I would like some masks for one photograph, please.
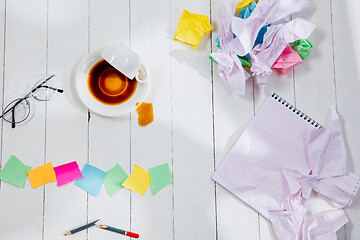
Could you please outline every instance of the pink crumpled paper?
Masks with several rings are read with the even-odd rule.
[[[302,63],[302,60],[298,53],[294,50],[288,45],[287,45],[284,50],[272,66],[271,68],[274,69],[278,70],[280,73],[280,74],[285,75],[291,71],[293,67],[294,67]]]

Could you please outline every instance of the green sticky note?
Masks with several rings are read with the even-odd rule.
[[[31,167],[24,165],[16,156],[12,155],[8,160],[7,162],[0,173],[0,179],[6,182],[14,185],[18,187],[24,187],[24,185],[28,176],[27,171],[31,169]]]
[[[158,192],[163,188],[168,185],[170,185],[173,181],[172,175],[168,165],[166,162],[165,164],[159,165],[149,169],[151,184],[151,191],[154,196],[157,192]]]
[[[111,197],[116,194],[119,190],[123,188],[122,183],[126,180],[128,176],[124,170],[123,170],[119,164],[116,164],[113,168],[106,172],[106,174],[104,180],[104,184],[106,191],[110,197]]]

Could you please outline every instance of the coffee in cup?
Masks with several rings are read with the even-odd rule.
[[[125,102],[131,98],[134,94],[136,90],[137,86],[137,81],[134,79],[130,79],[111,65],[106,60],[102,59],[93,66],[90,71],[88,75],[88,88],[92,96],[98,101],[104,104],[112,106],[121,104]]]

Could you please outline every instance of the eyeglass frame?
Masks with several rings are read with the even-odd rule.
[[[24,97],[15,99],[8,104],[6,106],[4,109],[7,109],[5,112],[3,110],[2,115],[1,114],[0,118],[2,118],[6,121],[12,124],[12,128],[16,128],[16,123],[20,123],[24,121],[28,118],[30,114],[30,109],[23,121],[17,122],[15,120],[15,109],[18,105],[24,101],[26,101],[26,105],[30,105],[29,99],[32,95],[36,100],[41,101],[47,101],[51,99],[45,99],[47,100],[40,99],[33,95],[33,93],[43,87],[57,92],[59,93],[63,93],[64,91],[65,90],[61,89],[45,85],[43,85],[55,76],[55,73],[47,78],[42,82],[36,86],[33,87],[30,92],[25,95]],[[4,116],[10,112],[11,111],[12,113],[12,121],[7,120]],[[9,106],[16,101],[17,101],[12,107],[8,109],[7,108]]]

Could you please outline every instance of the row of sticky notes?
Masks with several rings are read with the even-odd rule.
[[[148,171],[135,164],[132,173],[128,176],[118,163],[111,169],[106,172],[87,163],[81,171],[76,161],[64,164],[56,167],[50,162],[33,169],[25,164],[20,160],[16,156],[12,155],[7,162],[0,173],[0,180],[14,185],[18,187],[23,187],[28,176],[32,186],[35,188],[57,181],[57,186],[62,186],[75,180],[75,185],[79,187],[94,196],[96,196],[100,193],[103,182],[105,189],[109,196],[111,197],[124,187],[130,190],[137,192],[143,196],[151,185],[151,192],[154,195],[166,186],[172,184],[173,180],[171,172],[167,163],[150,168]]]

